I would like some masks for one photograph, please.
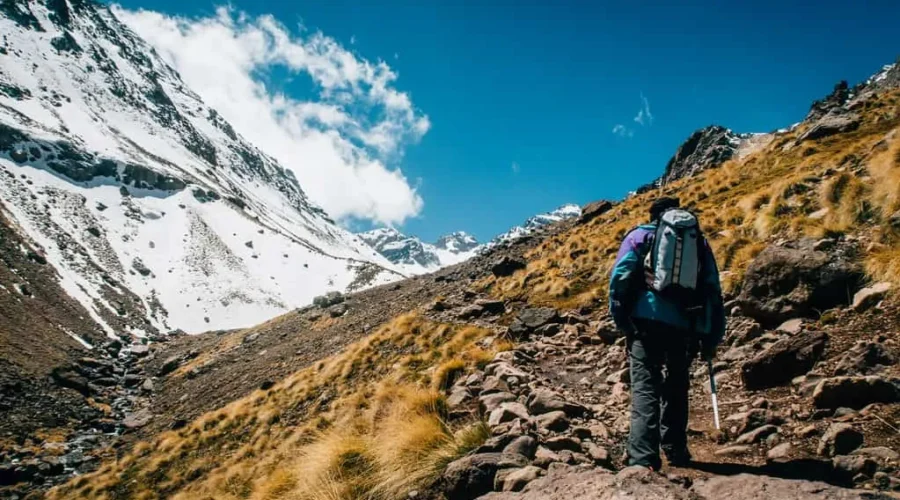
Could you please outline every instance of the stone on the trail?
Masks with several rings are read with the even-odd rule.
[[[703,481],[698,481],[692,488],[693,498],[739,500],[857,500],[872,499],[871,493],[832,486],[819,481],[797,480],[792,480],[755,474],[742,473],[742,474],[726,476],[715,476]]]
[[[557,310],[549,307],[540,307],[536,308],[528,308],[523,310],[518,314],[516,319],[529,330],[533,330],[552,323],[558,323],[560,318]]]
[[[479,398],[479,406],[483,414],[490,414],[494,409],[498,408],[502,403],[515,401],[516,397],[512,394],[507,392],[499,392],[481,396]]]
[[[765,331],[759,323],[754,320],[747,318],[740,318],[737,323],[733,328],[729,325],[733,324],[729,321],[728,335],[734,339],[733,346],[741,346],[761,336]]]
[[[455,387],[447,398],[446,402],[449,409],[453,410],[458,408],[465,404],[471,397],[471,393],[467,388],[463,387]]]
[[[494,393],[499,392],[509,392],[510,390],[509,386],[507,382],[495,376],[490,376],[484,379],[482,386],[481,395],[485,395]]]
[[[864,273],[858,265],[839,251],[827,252],[813,250],[811,240],[805,240],[781,246],[770,245],[760,253],[747,268],[738,302],[745,315],[755,319],[765,326],[775,326],[789,319],[800,317],[815,317],[821,311],[848,304],[848,291],[852,293],[859,289]]]
[[[881,282],[860,290],[854,295],[851,307],[854,311],[859,312],[865,311],[878,303],[885,297],[892,287],[891,283],[887,282]]]
[[[137,357],[143,357],[149,354],[150,347],[146,344],[133,344],[130,348],[130,352]]]
[[[737,420],[738,424],[737,431],[738,434],[743,434],[767,424],[775,424],[780,423],[780,419],[772,412],[764,409],[752,409],[746,412],[737,414],[731,416],[726,420]]]
[[[900,454],[890,448],[882,446],[877,446],[875,447],[860,448],[852,452],[852,455],[863,455],[886,461],[896,461],[900,460]]]
[[[128,374],[123,377],[122,381],[122,385],[127,388],[137,387],[137,386],[142,384],[144,380],[141,376],[134,374]]]
[[[554,432],[562,432],[569,428],[569,420],[564,411],[553,411],[551,412],[539,415],[534,418],[535,422],[539,429],[545,429]]]
[[[544,442],[544,446],[553,451],[561,451],[566,450],[577,453],[581,453],[583,450],[580,441],[568,436],[557,436],[548,439]]]
[[[900,379],[889,379],[878,376],[858,376],[856,377],[836,377],[822,380],[816,387],[813,393],[813,403],[816,408],[832,408],[847,407],[855,409],[860,409],[872,403],[894,403],[900,401]]]
[[[843,354],[835,369],[835,374],[840,375],[850,375],[865,374],[880,366],[890,366],[897,363],[897,358],[881,343],[863,340],[865,341],[858,341],[850,350]]]
[[[474,305],[481,307],[485,313],[490,314],[502,314],[506,311],[504,302],[500,300],[486,299],[477,299]]]
[[[626,385],[630,383],[630,372],[629,368],[625,368],[620,370],[613,373],[606,378],[606,383],[612,385],[618,383],[622,383],[626,384]]]
[[[823,332],[807,331],[792,337],[781,340],[772,345],[767,349],[744,363],[741,369],[741,376],[745,388],[751,390],[770,388],[790,382],[792,378],[807,373],[821,357],[824,351],[827,339],[827,335]]]
[[[528,377],[527,373],[517,368],[506,362],[498,362],[490,364],[486,367],[485,372],[488,376],[495,376],[503,380],[507,381],[512,377],[514,377],[521,381]]]
[[[503,256],[497,260],[492,264],[491,271],[494,276],[501,277],[509,276],[517,271],[525,268],[527,264],[523,260],[507,256]]]
[[[500,434],[489,438],[473,452],[476,454],[485,453],[495,453],[502,452],[517,436],[510,434]]]
[[[803,321],[801,318],[793,318],[795,319],[790,319],[780,324],[776,329],[776,331],[784,333],[791,335],[796,335],[802,331]]]
[[[579,439],[583,440],[587,440],[592,439],[593,435],[590,428],[582,426],[577,426],[572,428],[571,433]]]
[[[592,437],[604,441],[610,439],[610,434],[608,428],[602,422],[598,422],[590,426],[590,429]]]
[[[875,461],[867,457],[859,455],[841,455],[833,457],[832,464],[834,472],[846,479],[852,479],[860,474],[867,477],[871,477],[876,471],[879,465]]]
[[[736,439],[735,443],[739,445],[744,444],[754,444],[759,442],[770,435],[778,432],[778,428],[773,425],[763,425],[763,426],[748,432],[740,436]]]
[[[498,491],[507,492],[514,492],[521,491],[527,484],[541,476],[544,472],[541,468],[534,466],[529,466],[519,469],[505,469],[498,472],[495,479],[494,489]]]
[[[714,454],[717,456],[733,456],[740,455],[748,453],[751,449],[751,447],[746,445],[735,445],[731,446],[717,450]]]
[[[842,423],[835,423],[830,426],[820,440],[818,451],[819,455],[831,457],[838,455],[845,455],[850,453],[858,448],[863,444],[864,438],[862,433],[853,428],[850,424]]]
[[[180,365],[183,359],[178,356],[171,356],[165,360],[159,369],[157,375],[161,377],[166,375],[176,370]]]
[[[135,429],[143,427],[147,425],[153,417],[149,410],[140,410],[138,412],[127,414],[123,422],[124,427],[128,429]]]
[[[610,455],[607,449],[589,441],[583,446],[587,455],[595,464],[605,467],[611,467]]]
[[[151,393],[155,390],[155,386],[153,381],[149,378],[148,378],[144,380],[144,381],[141,388],[144,392]]]
[[[509,422],[519,418],[524,419],[528,419],[529,415],[525,406],[517,402],[505,402],[500,404],[500,406],[491,412],[488,420],[488,424],[490,427],[494,427],[503,423]]]
[[[485,312],[484,308],[476,304],[473,304],[460,309],[456,316],[459,320],[468,320],[472,319],[477,318],[484,314]]]
[[[450,463],[442,475],[441,480],[445,494],[449,498],[463,500],[472,500],[493,490],[495,477],[499,470],[513,468],[522,468],[528,466],[528,461],[524,456],[498,453],[485,453],[467,456]]]
[[[528,411],[534,415],[538,415],[555,411],[562,411],[571,418],[584,416],[587,412],[587,408],[579,404],[566,401],[557,393],[546,389],[538,389],[531,393],[527,401]]]
[[[538,445],[537,440],[530,436],[524,435],[523,436],[519,436],[512,440],[508,445],[503,448],[503,453],[510,454],[518,454],[530,459],[534,458]]]
[[[783,460],[789,457],[792,450],[792,446],[790,442],[785,442],[775,446],[767,452],[767,460],[772,461],[776,461]]]

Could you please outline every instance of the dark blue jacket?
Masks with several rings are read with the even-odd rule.
[[[647,224],[639,226],[628,234],[622,242],[611,276],[609,291],[609,302],[610,312],[618,328],[626,333],[633,333],[634,327],[632,319],[645,319],[657,321],[684,330],[693,330],[707,341],[711,340],[717,345],[725,335],[725,316],[718,270],[713,253],[704,237],[702,244],[705,251],[701,251],[700,278],[706,298],[705,314],[693,325],[681,306],[650,290],[646,285],[643,258],[650,249],[656,230],[656,224]]]

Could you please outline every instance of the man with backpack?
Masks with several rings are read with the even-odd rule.
[[[618,328],[627,336],[632,394],[631,426],[627,449],[629,465],[640,465],[656,470],[661,469],[660,448],[664,451],[671,466],[683,466],[690,463],[691,456],[687,446],[689,367],[698,350],[704,359],[711,359],[725,332],[725,315],[716,262],[711,249],[702,234],[696,217],[689,211],[681,209],[678,198],[659,198],[650,207],[650,223],[638,226],[625,236],[617,256],[609,287],[610,312]]]

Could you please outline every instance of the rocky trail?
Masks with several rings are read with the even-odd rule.
[[[766,491],[778,498],[896,498],[900,489],[900,428],[900,381],[898,377],[897,303],[881,302],[881,286],[860,291],[849,308],[835,309],[826,322],[794,318],[768,330],[743,313],[740,300],[732,300],[727,335],[714,365],[723,422],[721,433],[714,430],[706,366],[695,362],[692,380],[689,434],[694,463],[688,468],[665,467],[660,477],[634,472],[613,473],[622,468],[624,444],[629,430],[629,375],[625,344],[602,309],[561,312],[551,308],[524,308],[514,312],[506,330],[516,341],[515,349],[501,353],[483,370],[461,378],[447,395],[454,416],[483,415],[494,436],[473,454],[451,464],[444,476],[443,488],[447,498],[472,498],[494,490],[526,494],[492,494],[485,498],[721,498],[721,491],[753,489],[740,498],[758,498],[756,491]],[[490,314],[504,311],[504,304],[484,304],[482,323],[503,320]],[[472,305],[440,313],[441,319],[472,315]],[[766,297],[742,297],[747,311]],[[875,495],[844,490],[853,488],[886,492]]]

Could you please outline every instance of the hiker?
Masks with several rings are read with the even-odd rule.
[[[618,329],[626,335],[629,356],[632,393],[631,427],[627,447],[628,465],[641,465],[658,471],[661,467],[660,448],[664,451],[671,466],[684,466],[690,463],[691,456],[687,446],[689,367],[698,350],[704,359],[712,359],[725,331],[725,317],[717,266],[711,249],[702,234],[695,215],[681,208],[678,198],[659,198],[650,207],[650,223],[639,226],[626,235],[617,256],[609,288],[610,311]]]

